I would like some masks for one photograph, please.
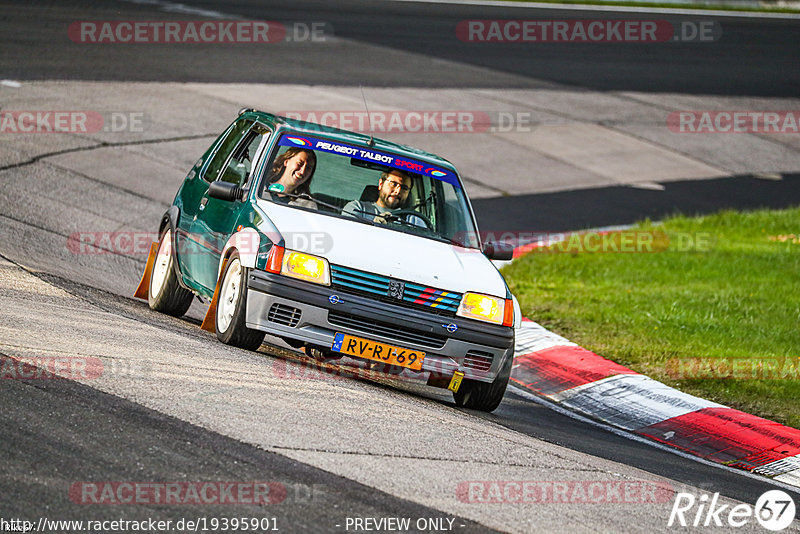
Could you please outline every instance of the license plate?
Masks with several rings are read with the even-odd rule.
[[[425,357],[425,352],[411,350],[336,332],[332,346],[332,350],[336,352],[412,369],[417,371],[421,370],[423,361]]]

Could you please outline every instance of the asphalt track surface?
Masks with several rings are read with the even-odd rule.
[[[349,517],[443,517],[439,511],[398,498],[276,454],[240,442],[170,417],[70,380],[14,381],[0,388],[4,453],[2,514],[3,518],[30,518],[32,513],[53,519],[145,520],[150,518],[177,523],[181,518],[269,517],[269,527],[291,532],[333,531]],[[265,481],[282,486],[266,516],[262,504],[238,504],[234,510],[227,503],[182,507],[158,505],[106,506],[76,514],[75,503],[63,489],[76,482],[117,481]],[[487,527],[459,518],[457,525],[462,532],[484,532]]]
[[[699,16],[662,16],[556,10],[526,11],[514,8],[408,2],[336,1],[278,1],[242,0],[234,3],[196,0],[182,5],[257,20],[276,20],[287,25],[324,20],[328,33],[374,47],[367,49],[345,41],[336,46],[317,47],[313,42],[283,42],[264,47],[244,47],[234,44],[160,47],[157,52],[138,44],[126,44],[109,53],[107,47],[87,47],[77,43],[63,43],[63,27],[80,20],[180,20],[187,14],[157,12],[151,2],[122,3],[61,1],[4,2],[4,53],[0,60],[0,70],[6,78],[277,83],[421,87],[484,87],[513,88],[548,87],[558,84],[602,91],[636,91],[755,96],[796,96],[800,80],[797,55],[795,21]],[[722,37],[715,43],[591,43],[520,44],[496,43],[488,47],[453,39],[458,23],[465,19],[623,19],[685,21],[713,20],[722,26]],[[474,72],[449,67],[438,59],[494,70],[495,76],[476,77]],[[390,52],[413,53],[417,60],[402,60]]]
[[[247,49],[223,47],[162,48],[156,53],[129,48],[114,51],[51,45],[71,21],[128,18],[147,20],[177,18],[142,3],[70,2],[3,2],[1,78],[27,80],[204,81],[441,87],[484,86],[496,88],[537,87],[565,84],[597,90],[671,91],[759,96],[795,96],[800,76],[797,67],[796,22],[736,19],[724,20],[724,49],[677,44],[657,49],[642,44],[623,48],[584,44],[537,48],[535,54],[508,45],[479,49],[451,41],[454,26],[465,18],[519,18],[514,9],[402,3],[346,2],[192,2],[187,5],[258,19],[289,21],[326,20],[337,35],[349,40],[329,49],[274,46],[266,57]],[[284,506],[268,511],[289,532],[334,530],[344,516],[380,516],[439,517],[439,511],[155,411],[130,400],[72,381],[6,381],[0,384],[0,443],[7,459],[0,468],[0,516],[27,516],[114,518],[119,516],[175,519],[189,515],[220,516],[264,512],[246,507],[194,510],[143,506],[76,508],[62,488],[81,480],[266,480],[282,482],[289,490]],[[749,503],[772,486],[767,482],[696,462],[598,429],[557,413],[509,392],[500,408],[490,415],[461,412],[531,437]],[[582,209],[582,199],[602,197],[601,190],[485,200],[474,203],[486,226],[500,209],[523,212],[540,203],[543,228],[553,231],[631,222],[642,215],[644,190],[625,189],[630,201],[593,211]],[[675,209],[703,212],[725,207],[796,204],[797,180],[792,175],[773,183],[746,176],[724,183],[730,195],[715,195],[715,184],[673,184],[671,194],[644,216],[657,216]],[[189,338],[208,341],[193,319],[170,321],[149,312],[144,304],[74,280],[53,268],[43,268],[36,276],[90,306]],[[401,71],[371,47],[356,58],[359,42],[416,55],[419,61],[406,61]],[[452,404],[447,394],[425,390],[420,392],[401,384],[385,390],[421,396],[448,407]],[[6,231],[28,221],[15,220],[9,194],[0,198]],[[453,68],[451,63],[496,69],[498,77],[476,79],[470,68]],[[5,259],[27,266],[25,246],[0,252]],[[70,222],[54,229],[48,219],[32,235],[71,231]],[[457,517],[457,523],[465,532],[486,531],[487,527]],[[565,18],[581,14],[548,10],[542,17]],[[430,66],[437,59],[447,59],[440,70]],[[569,205],[583,217],[565,211]],[[5,172],[28,172],[11,168]]]
[[[509,232],[561,232],[632,224],[645,219],[658,220],[678,213],[690,216],[712,213],[723,209],[742,210],[763,208],[782,209],[800,204],[800,174],[785,174],[781,180],[770,180],[749,175],[705,180],[688,180],[664,184],[662,189],[657,191],[623,186],[616,186],[482,199],[472,201],[482,232],[497,229]]]

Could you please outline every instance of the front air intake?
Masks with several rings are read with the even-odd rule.
[[[290,306],[278,303],[274,303],[269,310],[267,316],[268,321],[285,326],[293,328],[296,327],[299,322],[301,315],[301,310]]]
[[[478,350],[469,350],[464,358],[463,367],[485,372],[491,368],[494,356],[490,353]]]

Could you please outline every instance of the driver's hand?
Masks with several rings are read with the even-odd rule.
[[[384,224],[384,225],[388,224],[388,220],[385,217],[391,214],[389,212],[385,212],[375,216],[374,221],[380,224]]]

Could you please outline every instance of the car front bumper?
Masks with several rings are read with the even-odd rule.
[[[464,378],[485,382],[494,380],[507,358],[513,358],[514,346],[513,328],[500,326],[457,317],[441,315],[373,299],[334,288],[313,284],[258,270],[251,270],[248,275],[246,322],[247,327],[264,331],[270,334],[328,348],[332,346],[336,332],[347,334],[404,348],[426,352],[421,371],[433,378],[450,378],[457,371],[464,373]]]

